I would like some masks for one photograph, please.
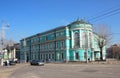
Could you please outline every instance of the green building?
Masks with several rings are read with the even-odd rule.
[[[77,19],[77,20],[73,22],[66,26],[63,26],[49,30],[44,32],[38,33],[32,36],[25,38],[21,40],[20,41],[20,61],[23,62],[24,62],[36,59],[36,60],[51,61],[49,62],[56,61],[62,62],[65,61],[86,61],[87,58],[90,61],[94,61],[100,59],[100,50],[97,43],[96,38],[97,34],[93,33],[92,28],[92,24],[88,23],[83,20],[81,20]],[[103,51],[103,59],[106,59],[106,51],[104,46]]]

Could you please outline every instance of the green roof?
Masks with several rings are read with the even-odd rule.
[[[68,25],[79,24],[91,24],[87,22],[83,19],[80,20],[79,17],[78,19],[70,24]]]

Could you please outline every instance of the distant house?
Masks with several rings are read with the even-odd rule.
[[[57,61],[61,62],[66,61],[86,61],[88,59],[90,61],[94,61],[100,59],[100,50],[97,43],[96,38],[97,34],[93,33],[92,26],[93,25],[89,23],[82,20],[77,19],[77,20],[65,26],[61,26],[44,32],[38,33],[29,37],[25,38],[21,40],[20,41],[20,61],[23,62],[29,61],[34,59],[38,60],[49,61],[49,62],[53,61]],[[106,59],[106,49],[104,46],[103,51],[103,58]]]
[[[15,61],[20,59],[20,46],[18,42],[17,44],[15,44],[12,46],[8,46],[4,49],[5,53],[4,51],[4,58],[3,56],[4,60],[14,60]]]

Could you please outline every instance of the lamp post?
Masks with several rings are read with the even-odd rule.
[[[5,28],[8,28],[9,26],[9,25],[4,23],[4,21],[2,21],[2,22],[1,35],[1,55],[2,53],[1,64],[2,64],[4,58],[4,54],[3,49],[5,46],[4,47],[5,37]]]

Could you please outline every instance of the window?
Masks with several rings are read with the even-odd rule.
[[[79,59],[79,53],[77,51],[75,54],[75,59]]]
[[[92,47],[92,37],[90,32],[89,35],[89,41],[90,45],[89,45],[91,49]]]
[[[82,36],[82,48],[85,48],[85,33],[83,31]]]
[[[61,32],[61,36],[64,36],[64,32]]]
[[[46,44],[46,50],[48,50],[49,46],[48,48],[48,44]]]
[[[59,35],[59,33],[56,33],[56,37],[60,36]]]
[[[48,44],[48,48],[50,51],[51,48],[51,44],[50,46],[51,43]]]
[[[79,34],[80,33],[76,32],[74,34],[74,47],[79,47],[80,45]]]
[[[58,42],[56,42],[56,48],[58,48]]]
[[[46,62],[48,59],[48,54],[46,54]]]
[[[54,54],[52,54],[52,59],[54,59]]]
[[[41,53],[41,60],[43,58]]]
[[[62,41],[61,44],[61,48],[64,48],[64,41]]]
[[[87,58],[87,54],[88,53],[84,52],[84,58]]]
[[[49,54],[49,59],[51,59],[51,54]]]
[[[54,48],[54,47],[53,43],[50,44],[51,50],[55,49]]]
[[[52,40],[54,38],[54,34],[52,34],[51,36]]]
[[[64,59],[64,53],[62,53],[62,59]]]
[[[45,39],[46,37],[46,40],[48,40],[48,36],[46,35]]]

